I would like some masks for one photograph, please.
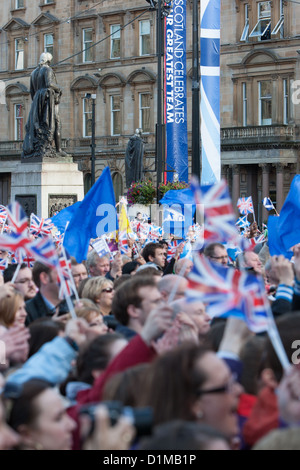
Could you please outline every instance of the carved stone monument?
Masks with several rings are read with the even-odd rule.
[[[67,204],[69,200],[79,201],[84,198],[83,175],[78,169],[78,165],[73,162],[72,156],[65,153],[61,147],[61,125],[59,113],[59,105],[62,95],[62,90],[57,84],[55,74],[50,65],[53,56],[48,53],[42,53],[38,65],[33,71],[30,78],[30,91],[32,99],[32,103],[25,129],[26,131],[21,158],[21,163],[12,174],[11,187],[11,198],[26,202],[27,207],[35,200],[36,214],[42,217],[49,217],[53,206],[53,198],[59,198]]]
[[[125,167],[126,185],[128,189],[132,182],[140,181],[143,177],[143,170],[144,142],[142,138],[142,129],[136,129],[135,134],[129,139],[126,150],[125,157]]]

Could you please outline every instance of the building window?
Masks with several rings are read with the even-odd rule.
[[[285,79],[283,81],[283,124],[286,124],[287,126],[289,119],[289,98],[288,81],[289,80]]]
[[[110,29],[111,33],[111,51],[110,58],[120,58],[120,53],[121,35],[120,26],[121,25],[117,24],[115,25],[111,25]]]
[[[274,35],[278,34],[279,31],[280,33],[280,37],[283,38],[284,36],[284,15],[283,4],[283,0],[280,0],[280,16],[279,20],[273,30],[271,34]]]
[[[15,140],[23,140],[23,108],[22,104],[15,104],[14,107],[14,112],[15,132]]]
[[[24,40],[22,39],[15,39],[15,70],[19,70],[24,69]]]
[[[90,99],[84,98],[83,101],[83,137],[91,137],[92,133],[92,100]]]
[[[241,42],[248,41],[249,31],[249,8],[248,4],[245,4],[244,6],[245,18],[245,22],[242,34],[240,40]]]
[[[144,21],[140,21],[139,24],[139,32],[140,30],[139,42],[140,48],[139,46],[140,54],[141,56],[150,54],[150,23],[149,19]]]
[[[264,2],[258,2],[258,20],[256,24],[249,37],[257,37],[261,40],[266,40],[271,38],[271,1]]]
[[[92,40],[93,32],[92,28],[86,28],[88,29],[83,29],[83,62],[92,62],[93,58],[93,52],[92,47],[90,47],[92,44]]]
[[[112,176],[113,187],[114,189],[115,195],[115,199],[118,203],[123,193],[123,182],[121,174],[119,172],[115,172]]]
[[[139,127],[144,130],[142,131],[145,133],[149,133],[151,129],[150,128],[150,94],[148,93],[140,93],[139,96]]]
[[[242,87],[243,111],[243,127],[246,127],[247,125],[247,87],[245,82],[242,83]]]
[[[24,8],[24,0],[15,0],[15,8],[18,9]]]
[[[272,125],[272,80],[268,81],[264,81],[258,82],[259,88],[259,125]]]
[[[50,53],[53,57],[53,47],[54,41],[53,34],[45,34],[44,37],[44,52]]]
[[[120,135],[121,133],[121,108],[120,110],[121,99],[119,95],[113,95],[110,97],[111,105],[111,135]]]

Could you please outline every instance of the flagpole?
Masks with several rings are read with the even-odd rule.
[[[72,301],[70,297],[67,292],[65,280],[63,274],[62,274],[60,266],[58,264],[57,268],[58,274],[60,281],[61,285],[63,286],[63,290],[64,294],[67,304],[70,313],[72,318],[75,319],[77,318]]]
[[[17,267],[14,274],[11,282],[14,283],[17,277],[21,267],[21,263],[18,263]]]

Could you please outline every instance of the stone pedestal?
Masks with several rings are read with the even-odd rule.
[[[78,170],[78,165],[72,161],[72,157],[68,157],[61,161],[56,161],[28,162],[19,164],[15,171],[11,174],[11,200],[17,200],[22,204],[28,216],[32,212],[41,217],[46,218],[50,217],[56,212],[84,198],[83,176],[82,172]]]

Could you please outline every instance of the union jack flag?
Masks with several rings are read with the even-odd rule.
[[[52,230],[54,228],[54,224],[51,221],[51,219],[48,219],[40,218],[36,215],[35,214],[31,214],[30,221],[30,233],[36,236],[41,235],[50,235]]]
[[[247,197],[243,197],[238,199],[237,206],[239,210],[240,213],[244,215],[251,213],[254,213],[252,198],[251,196]]]
[[[35,260],[34,258],[28,255],[24,257],[22,261],[24,262],[22,263],[26,263],[29,268],[32,268],[34,264]]]
[[[8,222],[12,229],[12,231],[18,234],[22,234],[22,233],[27,231],[28,225],[28,219],[21,205],[16,201],[15,200],[12,204],[8,205],[7,210],[7,218]]]
[[[262,279],[246,272],[237,270],[235,268],[222,266],[221,264],[213,263],[201,254],[197,253],[194,257],[194,263],[193,268],[188,277],[189,281],[186,297],[189,301],[200,300],[207,305],[207,312],[212,318],[221,316],[226,317],[234,315],[245,320],[250,330],[256,333],[266,331],[268,327],[267,302],[263,281]]]
[[[238,231],[235,224],[235,217],[226,181],[222,180],[214,185],[200,186],[198,180],[192,177],[191,183],[191,187],[197,205],[201,204],[204,209],[204,240],[209,243],[214,242],[219,242],[224,243],[238,239]]]
[[[169,243],[167,253],[167,260],[168,262],[175,256],[176,250],[178,246],[183,240],[173,240]]]
[[[62,249],[59,257],[58,272],[58,282],[60,287],[59,290],[59,298],[62,299],[67,295],[70,296],[74,292],[75,294],[76,290],[75,283],[72,274],[70,257],[66,253],[64,249]]]
[[[127,232],[122,230],[123,231],[119,231],[119,240],[118,245],[120,253],[123,254],[128,255],[129,249],[128,241],[127,236]]]
[[[6,220],[7,216],[7,210],[5,206],[1,205],[0,206],[0,223],[3,223],[4,224]]]
[[[24,256],[28,255],[32,255],[30,249],[31,241],[28,236],[26,236],[25,232],[21,233],[12,232],[11,234],[4,234],[0,235],[0,248],[8,251],[12,251],[14,253],[16,261],[19,263],[21,263]]]
[[[8,264],[8,259],[6,258],[4,259],[0,259],[0,271],[4,271],[7,268]]]
[[[58,256],[53,240],[49,237],[40,237],[30,241],[31,243],[29,249],[29,254],[34,257],[36,261],[40,261],[41,263],[45,264],[50,267],[56,267],[58,264]]]

